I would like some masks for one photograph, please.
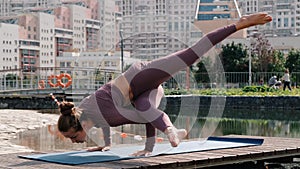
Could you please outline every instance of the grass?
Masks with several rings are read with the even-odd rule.
[[[185,94],[206,95],[212,95],[231,96],[300,96],[300,89],[298,88],[292,88],[292,91],[289,91],[287,88],[284,92],[282,87],[278,89],[276,89],[270,88],[266,86],[260,87],[262,86],[247,86],[243,88],[232,88],[228,89],[222,88],[202,89],[194,89],[186,90],[182,89],[178,90],[172,89],[165,89],[165,95],[181,95]]]

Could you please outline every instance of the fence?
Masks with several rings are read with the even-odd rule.
[[[252,72],[249,76],[249,72],[225,72],[221,73],[214,73],[211,77],[213,78],[207,79],[208,74],[206,73],[202,73],[197,77],[200,77],[198,81],[198,87],[200,88],[204,88],[211,87],[213,86],[215,82],[220,81],[222,80],[218,80],[218,76],[219,78],[222,77],[226,79],[222,81],[224,82],[223,87],[232,88],[241,88],[250,84],[253,85],[267,85],[269,80],[272,76],[277,76],[277,80],[281,80],[281,78],[284,74],[284,72]],[[297,85],[300,81],[300,72],[294,72],[290,74],[291,81],[293,86],[297,86]]]
[[[66,73],[70,75],[72,81],[71,85],[72,89],[96,89],[106,83],[120,74],[120,72],[109,70],[103,70],[95,68],[53,68],[49,69],[41,68],[31,72],[20,70],[0,71],[0,91],[27,89],[38,89],[51,88],[55,87],[59,88],[64,86],[51,86],[51,84],[57,84],[58,82],[57,75],[64,73]],[[249,85],[249,72],[232,72],[212,73],[209,75],[206,73],[198,74],[197,84],[194,74],[190,73],[190,75],[186,77],[186,72],[182,71],[171,77],[172,78],[163,84],[165,88],[186,88],[188,84],[190,89],[197,88],[207,88],[216,85],[221,82],[223,87],[232,88],[240,88]],[[251,75],[251,85],[261,85],[262,81],[265,85],[271,77],[275,75],[280,79],[283,75],[283,72],[253,72]],[[293,72],[291,75],[292,85],[296,86],[300,80],[300,72]],[[71,80],[63,76],[60,82],[62,84],[66,84]],[[51,76],[54,78],[49,78]]]

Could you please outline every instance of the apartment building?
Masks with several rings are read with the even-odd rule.
[[[22,74],[25,76],[38,75],[47,75],[52,74],[55,70],[57,57],[58,58],[62,57],[64,52],[115,51],[118,43],[117,41],[119,35],[117,31],[119,30],[117,20],[114,2],[110,0],[86,0],[82,1],[74,0],[65,0],[60,2],[61,6],[50,8],[42,7],[37,8],[32,1],[26,1],[28,4],[22,1],[17,1],[24,7],[32,7],[25,12],[23,11],[17,16],[1,17],[0,22],[12,25],[18,27],[18,32],[13,34],[19,39],[17,41],[18,45],[17,50],[20,62],[16,64],[18,68],[24,69]],[[5,67],[3,69],[13,69]],[[44,2],[50,6],[45,0]],[[43,79],[46,77],[39,77]]]
[[[20,29],[19,36],[19,50],[20,56],[19,54],[20,62],[20,67],[22,70],[22,78],[31,76],[37,73],[37,69],[40,65],[40,53],[47,53],[42,51],[41,50],[40,44],[39,25],[39,19],[37,15],[31,14],[25,14],[27,15],[22,15],[14,18],[15,22],[14,23],[18,25]]]
[[[100,38],[99,44],[99,48],[102,50],[115,50],[115,48],[118,42],[119,31],[118,30],[118,22],[115,13],[118,12],[116,8],[115,1],[116,0],[98,0],[98,16],[99,20],[103,25],[100,30],[99,38]]]
[[[19,59],[19,55],[18,44],[19,38],[18,33],[19,35],[19,27],[16,25],[4,23],[0,23],[0,40],[1,38],[0,45],[0,70],[4,70],[7,71],[12,70],[16,70],[20,68]],[[4,74],[0,73],[1,76]]]
[[[71,29],[73,30],[74,41],[73,48],[76,51],[81,51],[94,50],[94,51],[98,49],[103,50],[115,50],[117,40],[116,36],[118,35],[117,28],[118,27],[116,17],[115,15],[116,11],[115,0],[62,0],[62,4],[70,8]],[[85,32],[84,34],[81,32]],[[83,39],[87,39],[86,41]]]
[[[213,30],[218,28],[224,26],[234,23],[239,19],[240,15],[240,9],[238,8],[238,4],[235,3],[234,0],[203,0],[199,1],[198,6],[196,13],[196,19],[195,24],[197,28],[201,30],[204,34],[206,34]],[[246,30],[242,30],[235,33],[228,38],[246,38],[247,34]]]
[[[2,0],[0,3],[0,16],[9,16],[11,12],[9,11],[11,11],[10,4],[10,0]]]
[[[56,67],[64,68],[68,68],[70,67],[78,69],[88,69],[92,68],[93,69],[95,68],[103,70],[108,70],[113,71],[120,72],[121,68],[121,61],[120,57],[121,53],[118,51],[114,52],[106,51],[98,51],[94,52],[64,52],[62,56],[57,58]],[[124,67],[126,67],[139,60],[130,57],[130,53],[124,50],[123,57],[125,61]]]
[[[117,2],[120,6],[120,11],[122,14],[122,27],[124,39],[124,46],[125,50],[130,51],[133,57],[145,60],[152,60],[166,55],[172,52],[177,51],[190,45],[191,41],[191,31],[193,26],[192,23],[194,20],[194,15],[197,1],[191,0],[155,0],[157,1],[149,0],[125,0]]]
[[[246,0],[245,1],[241,1],[240,5],[246,15],[247,14],[257,12],[266,12],[273,16],[273,21],[270,23],[260,27],[256,29],[261,31],[259,32],[263,32],[266,36],[298,36],[300,32],[300,0]]]
[[[38,19],[37,26],[38,31],[37,29],[38,40],[40,44],[39,64],[40,70],[40,74],[42,70],[43,71],[47,71],[49,73],[53,72],[50,68],[51,68],[55,66],[55,61],[56,55],[54,41],[55,43],[54,32],[54,21],[55,23],[54,15],[46,13],[40,12],[35,14]],[[28,25],[29,29],[31,25]]]
[[[3,16],[15,16],[21,13],[27,12],[35,8],[53,8],[58,6],[61,5],[61,0],[2,0],[0,3],[0,17]]]
[[[72,83],[78,88],[83,88],[89,84],[94,82],[89,81],[93,79],[89,77],[93,77],[97,78],[97,73],[102,73],[101,76],[103,82],[107,82],[113,78],[120,74],[122,68],[121,53],[120,51],[113,52],[107,51],[98,51],[94,52],[64,52],[62,56],[57,58],[56,65],[60,70],[54,73],[58,74],[65,69],[64,73],[68,73],[72,76],[75,81]],[[125,68],[134,63],[139,60],[134,58],[130,57],[130,53],[124,50],[123,54],[124,64],[123,63],[124,68]]]
[[[18,31],[14,35],[17,39],[16,41],[18,46],[14,49],[19,53],[18,57],[20,61],[18,64],[19,68],[23,69],[22,73],[24,77],[25,76],[34,74],[38,73],[36,68],[41,67],[40,71],[49,71],[49,67],[54,67],[55,63],[55,55],[54,36],[53,38],[54,32],[54,16],[46,13],[32,13],[30,14],[26,14],[15,17],[7,18],[2,18],[2,22],[6,22],[13,26],[18,27]]]
[[[60,6],[62,7],[55,8],[53,12],[54,12],[55,19],[54,32],[55,41],[54,44],[56,49],[55,54],[57,57],[62,56],[63,52],[68,51],[68,52],[72,51],[73,47],[73,32],[71,28],[71,23],[70,16],[71,11],[68,7],[64,6]]]
[[[274,18],[272,28],[276,30],[274,34],[276,36],[298,36],[299,33],[300,35],[300,1],[298,0],[276,0],[275,3],[274,7],[275,7],[274,11],[276,11],[273,15]]]

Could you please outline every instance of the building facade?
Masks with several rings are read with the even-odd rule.
[[[57,7],[61,5],[61,0],[2,0],[0,3],[0,17],[3,16],[15,16],[21,13],[27,12],[31,10],[31,9],[40,8],[47,9]]]
[[[63,73],[67,73],[71,75],[75,81],[73,83],[75,86],[75,88],[83,88],[90,85],[88,84],[95,84],[95,80],[100,85],[107,82],[111,80],[115,77],[119,75],[122,69],[121,53],[119,51],[113,52],[104,51],[100,52],[79,52],[81,53],[73,52],[64,52],[62,56],[57,58],[56,67],[60,68],[54,73],[56,74]],[[138,61],[138,59],[131,58],[129,52],[123,52],[123,63],[124,69],[134,63]]]
[[[300,32],[300,1],[298,0],[243,0],[245,1],[241,1],[240,5],[246,15],[247,14],[257,12],[266,12],[272,16],[274,20],[270,23],[263,26],[261,26],[256,30],[260,30],[260,32],[262,32],[267,36],[298,36]]]
[[[236,22],[240,17],[240,10],[237,5],[233,0],[206,0],[202,1],[199,1],[198,6],[195,17],[196,19],[195,24],[197,28],[203,32],[203,34],[206,34],[213,30],[223,26],[231,24]],[[246,30],[242,30],[235,33],[228,38],[246,38],[247,34]]]
[[[193,0],[155,0],[157,1],[149,0],[125,0],[119,1],[120,7],[120,11],[122,14],[122,27],[124,38],[124,44],[125,50],[132,52],[132,57],[138,58],[144,60],[152,60],[156,58],[162,57],[172,52],[177,51],[190,45],[191,39],[191,31],[193,26],[192,24],[194,20],[194,15],[197,2]]]
[[[0,23],[0,40],[1,38],[0,45],[0,70],[15,70],[20,68],[19,59],[19,49],[18,51],[19,43],[19,35],[18,37],[19,32],[19,28],[17,25],[2,23]]]
[[[16,42],[18,46],[15,50],[19,57],[16,61],[16,65],[10,66],[12,64],[2,63],[8,66],[0,68],[0,70],[13,69],[19,68],[23,70],[22,75],[26,76],[37,75],[43,75],[52,74],[56,68],[56,60],[63,55],[64,52],[78,52],[115,51],[118,46],[116,41],[119,34],[117,34],[116,19],[115,13],[117,13],[114,2],[110,0],[89,0],[79,1],[75,0],[53,1],[21,1],[13,0],[7,2],[8,6],[15,7],[13,11],[17,11],[19,16],[1,16],[0,21],[5,25],[1,29],[12,27],[18,27],[17,31],[12,35],[17,38]],[[7,57],[8,55],[3,53],[0,57]],[[1,9],[5,3],[1,2]],[[15,60],[13,56],[9,60]],[[17,6],[21,8],[18,12]],[[11,5],[18,3],[20,5]],[[61,6],[57,7],[58,3]],[[7,11],[12,11],[11,8]],[[7,37],[3,37],[5,40]],[[8,47],[4,45],[2,47]],[[40,77],[43,79],[46,77]]]

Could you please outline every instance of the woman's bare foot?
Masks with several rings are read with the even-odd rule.
[[[254,13],[256,14],[246,15],[242,16],[238,22],[236,24],[236,29],[238,30],[246,28],[257,25],[262,25],[271,21],[272,21],[272,17],[266,13]]]
[[[187,133],[188,132],[184,129],[177,129],[174,127],[168,127],[165,131],[166,136],[167,134],[168,139],[172,146],[173,147],[177,147],[182,139],[186,137]]]

